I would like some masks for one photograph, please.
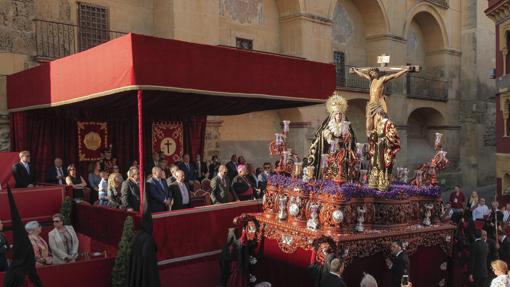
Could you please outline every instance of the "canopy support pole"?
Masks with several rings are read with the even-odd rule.
[[[143,138],[143,111],[142,113],[143,108],[142,103],[143,96],[143,92],[140,88],[137,93],[138,120],[138,137],[139,159],[138,157],[139,163],[139,172],[140,182],[139,186],[140,194],[140,207],[139,212],[141,216],[143,212],[144,191],[145,187],[144,161],[143,152],[144,151]]]

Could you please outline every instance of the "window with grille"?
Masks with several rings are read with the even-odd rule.
[[[336,69],[336,86],[339,87],[344,87],[345,85],[345,53],[340,51],[334,51],[333,60],[333,64],[335,65]]]
[[[246,39],[242,38],[236,37],[236,47],[241,49],[245,49],[252,50],[253,48],[253,40]]]
[[[78,2],[78,23],[79,45],[80,52],[82,51],[96,46],[109,40],[109,13],[108,8],[81,2]]]

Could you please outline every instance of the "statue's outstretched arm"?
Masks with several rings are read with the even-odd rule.
[[[371,80],[370,76],[369,75],[365,73],[360,71],[358,68],[354,67],[353,66],[352,71],[355,73],[359,76],[363,78],[365,78],[369,80]]]
[[[385,76],[384,77],[384,82],[386,82],[397,78],[407,73],[410,69],[410,67],[408,67],[396,73]]]

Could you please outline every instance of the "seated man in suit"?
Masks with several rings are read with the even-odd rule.
[[[12,169],[12,173],[14,177],[16,182],[15,187],[18,188],[34,187],[36,183],[36,173],[34,167],[30,163],[30,151],[21,151],[19,154],[20,162],[13,165]]]
[[[404,251],[402,241],[398,240],[392,243],[390,247],[391,251],[395,258],[393,262],[388,258],[386,258],[386,262],[390,270],[391,274],[391,282],[389,286],[394,287],[401,287],[401,279],[404,274],[409,275],[410,263],[408,254]]]
[[[190,190],[185,181],[185,176],[184,171],[178,170],[176,173],[176,182],[172,183],[169,188],[171,197],[173,201],[171,206],[171,210],[178,210],[186,208],[191,208],[191,195]]]
[[[320,287],[346,287],[346,285],[343,279],[342,280],[342,275],[344,271],[344,263],[338,258],[336,258],[331,261],[330,267],[330,271],[327,273],[321,278]]]
[[[228,171],[225,165],[220,165],[218,169],[218,173],[211,181],[211,194],[210,196],[213,204],[228,203],[228,202],[239,201],[239,199],[236,193],[232,191],[230,181],[228,175]]]
[[[166,181],[162,179],[162,172],[161,168],[157,167],[152,167],[152,176],[147,182],[147,197],[150,202],[151,213],[158,212],[162,212],[168,210],[171,201],[171,197],[168,191],[168,187]]]
[[[182,160],[182,162],[178,164],[179,169],[183,171],[185,176],[185,181],[191,186],[193,183],[195,179],[196,172],[195,171],[194,165],[190,162],[190,158],[189,154],[184,154]]]
[[[65,185],[65,179],[67,176],[67,174],[63,167],[63,163],[62,159],[59,158],[55,158],[54,163],[54,165],[49,168],[48,171],[47,175],[46,182],[54,184],[63,185]]]

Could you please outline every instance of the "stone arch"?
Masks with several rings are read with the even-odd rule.
[[[389,33],[390,29],[389,19],[387,16],[386,11],[384,5],[381,0],[349,0],[355,5],[360,12],[364,21],[365,27],[366,36]]]
[[[442,18],[438,11],[430,4],[423,2],[421,2],[412,9],[408,14],[408,16],[403,28],[402,37],[407,38],[407,35],[412,22],[415,20],[419,23],[421,23],[427,34],[433,34],[428,36],[436,37],[434,38],[440,42],[432,43],[428,43],[431,45],[437,45],[439,49],[443,49],[449,47],[449,40],[446,27]],[[425,25],[429,25],[428,27]]]
[[[434,146],[435,132],[440,131],[442,126],[445,125],[445,119],[441,112],[433,108],[427,107],[414,109],[409,115],[407,121],[407,159],[408,165],[411,169],[415,168],[418,164],[426,162],[430,160],[434,153]]]
[[[369,53],[373,53],[371,47],[374,44],[366,39],[376,35],[380,35],[389,33],[389,20],[382,2],[379,0],[336,0],[331,10],[332,28],[332,47],[335,52],[344,52],[344,60],[343,64],[346,65],[346,71],[351,66],[362,66],[370,63],[373,56]],[[349,78],[349,75],[344,76]]]

